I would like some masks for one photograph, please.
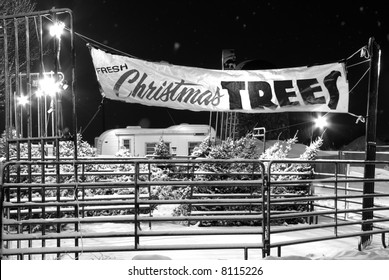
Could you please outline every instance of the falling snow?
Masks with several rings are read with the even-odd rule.
[[[174,47],[174,51],[178,51],[180,49],[181,45],[179,42],[175,42],[174,45],[173,49]]]

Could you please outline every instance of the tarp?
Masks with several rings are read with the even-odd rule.
[[[306,112],[312,111],[323,112],[348,112],[349,92],[344,63],[334,63],[322,65],[269,70],[216,70],[173,65],[165,63],[151,62],[120,55],[116,55],[91,47],[90,50],[99,83],[106,98],[132,103],[137,103],[145,105],[196,111],[229,111],[249,113]]]

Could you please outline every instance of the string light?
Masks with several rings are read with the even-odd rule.
[[[59,22],[55,22],[52,26],[51,25],[49,31],[51,36],[59,39],[63,33],[65,26],[66,25],[62,22],[58,21]]]
[[[323,116],[320,117],[316,119],[315,118],[315,123],[316,127],[320,128],[321,129],[322,129],[328,126],[328,124],[327,119]]]
[[[56,83],[54,78],[52,77],[44,77],[43,79],[39,81],[40,87],[43,92],[48,95],[52,96],[60,90],[59,85],[59,83]]]
[[[23,105],[21,106],[25,106],[28,102],[28,97],[24,95],[20,95],[22,96],[18,97],[18,104]]]

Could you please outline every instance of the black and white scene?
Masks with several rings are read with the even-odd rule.
[[[40,268],[41,263],[67,264],[80,263],[125,264],[118,279],[153,279],[173,276],[188,279],[218,279],[256,276],[277,278],[277,264],[289,266],[287,260],[293,260],[300,271],[312,263],[318,267],[328,261],[335,266],[342,260],[355,279],[384,278],[383,261],[389,260],[389,12],[383,1],[181,0],[92,0],[0,0],[0,110],[1,262],[13,278],[20,260],[34,260]],[[202,264],[188,270],[164,266],[194,261]],[[291,277],[311,277],[304,273],[293,271]],[[145,269],[145,263],[156,264],[160,269]],[[334,272],[328,269],[319,278]]]

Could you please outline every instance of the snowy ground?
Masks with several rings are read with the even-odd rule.
[[[389,259],[389,248],[383,248],[381,241],[380,235],[375,235],[371,246],[362,251],[357,251],[359,237],[302,244],[296,245],[286,246],[282,248],[282,256],[280,259],[335,259],[349,260],[354,259]],[[122,253],[121,252],[107,253],[82,254],[80,258],[87,260],[96,260],[101,259],[120,260],[131,259],[137,255],[143,255],[160,254],[168,257],[174,260],[243,260],[243,250],[192,250],[189,251],[130,252]],[[142,244],[167,244],[171,243],[178,244],[215,243],[227,243],[233,241],[234,243],[241,242],[249,242],[258,237],[244,236],[240,237],[224,235],[226,236],[189,237],[191,236],[175,237],[155,237],[152,239],[142,241]],[[112,245],[117,246],[121,244],[129,245],[125,240],[101,239],[84,239],[84,246],[101,245]],[[88,226],[87,230],[103,231],[108,229],[118,231],[125,230],[125,225],[104,224],[94,228]],[[165,223],[152,226],[156,230],[174,230],[176,229],[185,230],[186,226],[181,225]],[[290,232],[286,234],[277,235],[276,239],[283,240],[290,238],[302,238],[301,233],[297,232]],[[258,259],[262,258],[260,250],[249,250],[249,259]],[[315,234],[328,234],[328,229],[326,230],[315,230],[314,233],[305,233],[305,237]],[[268,259],[278,259],[276,250],[273,249],[271,255]],[[72,255],[66,255],[61,259],[71,259]]]
[[[277,258],[277,248],[272,248],[270,257],[265,258],[271,260],[283,259],[330,260],[389,260],[389,248],[383,248],[381,241],[381,235],[374,235],[371,245],[362,251],[358,251],[359,237],[355,237],[291,245],[282,247],[282,258]],[[84,253],[80,255],[80,260],[131,260],[136,256],[148,256],[156,254],[162,255],[174,260],[184,261],[224,260],[244,260],[244,249],[219,249],[217,250],[199,250],[155,251]],[[140,244],[145,245],[194,244],[204,244],[253,243],[261,240],[261,236],[257,235],[211,235],[209,236],[169,236],[141,237]],[[321,236],[333,235],[333,228],[320,228],[307,231],[294,231],[270,235],[272,242],[291,240]],[[133,231],[133,224],[111,223],[103,223],[99,224],[84,224],[80,227],[82,232],[126,232]],[[161,230],[180,231],[215,230],[215,227],[201,227],[194,225],[189,227],[178,223],[160,222],[152,224],[151,229],[148,224],[142,224],[142,231],[157,231]],[[130,237],[120,238],[85,238],[80,241],[80,246],[86,247],[97,246],[126,246],[134,244],[134,239]],[[248,260],[262,260],[262,252],[258,249],[248,249]],[[360,225],[344,227],[339,233],[355,232],[360,230]],[[62,248],[74,246],[74,240],[64,239],[61,243]],[[74,260],[74,254],[62,254],[60,260]],[[301,225],[283,225],[271,227],[272,229],[297,227]],[[47,240],[46,247],[56,247],[56,240]],[[164,206],[168,209],[160,209],[160,214],[165,215],[170,211],[169,206]],[[41,247],[40,241],[33,241],[33,247]],[[51,260],[56,259],[56,255],[47,255],[46,259]],[[319,223],[329,222],[324,218],[320,218]],[[389,234],[386,234],[386,243],[389,244]],[[32,259],[40,259],[40,255],[34,255]],[[238,227],[240,229],[253,227]],[[235,227],[228,227],[229,230]]]
[[[389,248],[384,249],[381,240],[381,235],[374,235],[372,244],[362,251],[358,251],[358,247],[359,237],[348,238],[286,246],[282,247],[282,257],[278,258],[276,247],[271,250],[271,256],[266,259],[297,259],[330,260],[354,260],[389,259]],[[99,253],[89,254],[85,253],[81,255],[80,259],[87,260],[130,260],[139,255],[150,255],[157,254],[166,256],[173,260],[244,260],[244,250],[219,249],[221,250],[195,250],[185,251],[127,252]],[[175,244],[206,244],[248,243],[257,241],[260,236],[213,235],[209,236],[186,236],[164,237],[142,237],[140,243],[144,245]],[[296,240],[296,239],[327,235],[333,234],[333,229],[318,229],[307,231],[301,231],[282,233],[272,235],[272,241]],[[200,230],[212,230],[212,227],[207,228],[195,226],[189,227],[181,224],[163,222],[165,223],[153,223],[151,229],[148,228],[148,223],[142,226],[143,230],[177,230],[183,231]],[[83,246],[116,246],[133,244],[134,240],[132,238],[120,239],[98,239],[83,239]],[[128,231],[133,229],[131,225],[107,223],[98,225],[86,225],[82,227],[83,231],[105,232],[110,231]],[[249,260],[262,258],[261,251],[253,249],[248,252]],[[342,229],[343,233],[361,230],[359,225],[358,225]],[[64,255],[61,259],[72,259],[72,255]],[[386,235],[387,243],[389,238]],[[293,227],[293,225],[288,225],[288,227]]]

